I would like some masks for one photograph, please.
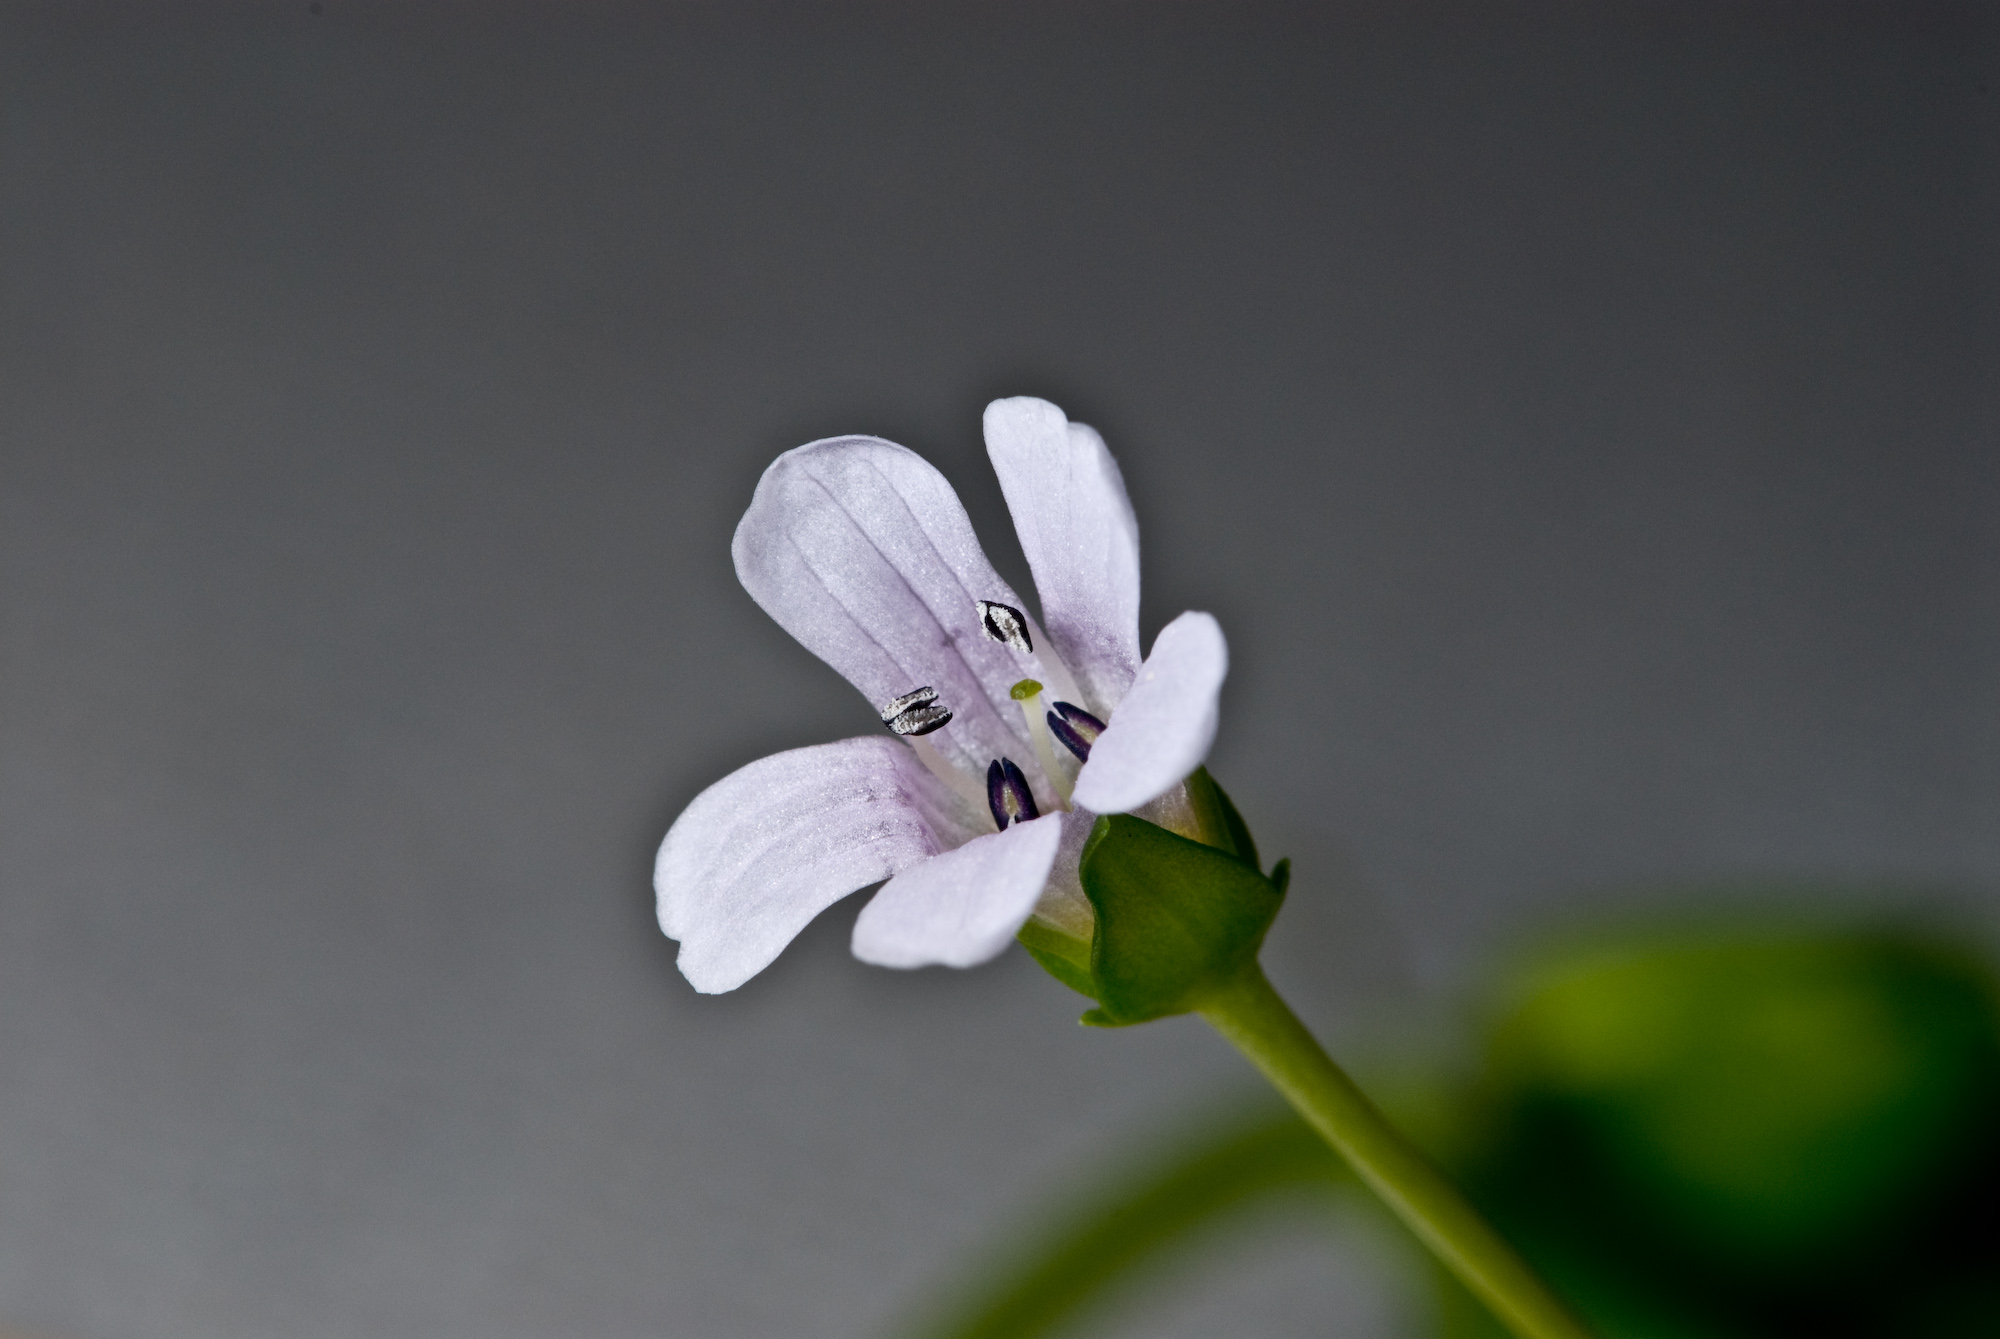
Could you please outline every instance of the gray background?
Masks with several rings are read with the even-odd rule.
[[[868,705],[770,624],[733,582],[726,541],[764,463],[810,437],[874,430],[923,450],[956,482],[1004,573],[1025,575],[976,434],[987,397],[1038,392],[1101,428],[1125,464],[1145,532],[1146,635],[1187,606],[1216,611],[1235,653],[1215,769],[1298,880],[1272,949],[1279,983],[1346,1048],[1440,1017],[1513,937],[1678,880],[1777,874],[1932,885],[1986,926],[2000,861],[2000,704],[1996,704],[1996,35],[1990,7],[997,7],[372,8],[326,5],[0,10],[5,127],[0,712],[0,1318],[58,1336],[865,1335],[1055,1189],[1185,1110],[1255,1088],[1231,1053],[1186,1019],[1110,1035],[1076,1028],[1077,1002],[1018,955],[975,973],[884,973],[846,958],[847,903],[736,996],[695,997],[650,921],[650,853],[675,812],[706,783],[765,752],[871,729]],[[1394,1261],[1356,1234],[1272,1230],[1273,1252],[1182,1277],[1117,1333],[1364,1334],[1392,1330]]]

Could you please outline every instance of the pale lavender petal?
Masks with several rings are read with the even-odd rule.
[[[1138,527],[1116,463],[1097,433],[1086,425],[1069,422],[1057,406],[1028,396],[993,401],[984,412],[985,440],[1035,581],[1048,636],[1073,672],[1087,700],[1078,704],[1105,718],[1118,706],[1140,666]]]
[[[1046,884],[1034,909],[1034,918],[1087,943],[1094,935],[1095,913],[1080,882],[1080,857],[1097,817],[1095,813],[1079,807],[1058,815],[1063,825],[1063,835]]]
[[[935,965],[969,967],[999,955],[1031,915],[1048,877],[1062,837],[1062,815],[1058,813],[1014,825],[907,868],[889,881],[863,909],[854,927],[852,946],[856,957],[876,965],[905,968]]]
[[[747,765],[704,790],[676,820],[659,849],[655,871],[658,917],[665,934],[681,942],[677,965],[696,989],[708,994],[732,990],[760,971],[824,908],[852,891],[888,877],[964,840],[975,830],[960,803],[898,740],[886,737],[853,739],[780,753]]]
[[[845,437],[811,443],[780,456],[765,473],[734,536],[733,550],[738,576],[753,598],[798,640],[845,676],[877,707],[920,686],[932,686],[954,719],[929,739],[947,760],[981,777],[993,759],[1008,755],[1037,773],[1021,711],[1007,693],[1022,678],[1050,679],[1038,655],[1021,653],[986,637],[976,602],[986,599],[1022,609],[1024,604],[988,563],[951,485],[920,456],[879,438]],[[1037,774],[1038,802],[1052,806],[1056,799]],[[1042,634],[1029,624],[1038,646]]]
[[[1203,762],[1217,730],[1219,693],[1227,671],[1227,646],[1217,621],[1208,613],[1186,612],[1161,631],[1134,684],[1094,745],[1077,778],[1073,799],[1079,806],[1101,813],[1127,812],[1165,793]]]

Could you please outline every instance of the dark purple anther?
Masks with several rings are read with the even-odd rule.
[[[1009,759],[1003,758],[990,764],[987,776],[987,786],[990,810],[999,830],[1004,831],[1011,822],[1024,822],[1039,817],[1039,811],[1027,780],[1019,767]]]
[[[1104,722],[1070,703],[1058,701],[1047,715],[1047,723],[1052,733],[1079,759],[1087,761],[1092,747],[1106,727]]]

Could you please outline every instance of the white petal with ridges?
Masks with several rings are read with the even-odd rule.
[[[1125,813],[1158,797],[1183,779],[1204,761],[1217,729],[1219,693],[1228,667],[1227,645],[1217,621],[1207,613],[1185,612],[1161,631],[1137,677],[1079,772],[1074,794],[1076,805],[1100,813]]]
[[[986,962],[1004,950],[1032,913],[1049,876],[1062,836],[1062,813],[1055,813],[976,838],[959,848],[914,865],[890,880],[862,911],[855,924],[852,946],[855,957],[875,965],[904,968],[938,965],[966,967]]]
[[[1117,464],[1097,433],[1086,425],[1070,423],[1056,405],[1030,396],[992,401],[983,417],[986,443],[1035,581],[1045,627],[1058,654],[1067,662],[1087,700],[1076,704],[1106,715],[1122,700],[1139,666],[1139,568],[1137,524]]]
[[[954,713],[952,723],[928,737],[945,759],[979,777],[997,756],[1031,762],[1033,749],[1009,688],[1023,678],[1051,679],[1039,656],[1023,655],[987,638],[980,625],[979,599],[1025,607],[987,562],[959,500],[943,476],[914,452],[874,437],[844,437],[815,442],[783,454],[767,469],[734,536],[732,549],[739,578],[752,596],[780,625],[849,680],[877,707],[920,686],[935,687],[939,703]],[[1054,795],[1038,793],[1038,801],[1053,805]],[[1030,623],[1031,636],[1039,646],[1042,633]]]
[[[745,766],[703,791],[676,820],[659,850],[654,876],[661,929],[681,944],[677,965],[696,989],[708,994],[732,990],[763,969],[820,911],[850,892],[886,878],[966,839],[973,830],[960,802],[897,740],[883,737],[853,739],[776,754]]]

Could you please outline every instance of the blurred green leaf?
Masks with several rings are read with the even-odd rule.
[[[1990,1084],[1995,1042],[1991,1002],[1977,972],[1911,945],[1859,938],[1815,941],[1698,942],[1611,952],[1549,970],[1494,1040],[1495,1069],[1523,1100],[1552,1095],[1576,1106],[1621,1172],[1686,1233],[1737,1259],[1769,1263],[1816,1249],[1866,1224],[1955,1146],[1976,1088]]]
[[[936,1304],[926,1316],[898,1332],[910,1339],[1029,1339],[1075,1329],[1094,1315],[1118,1291],[1175,1248],[1183,1248],[1248,1205],[1284,1192],[1315,1191],[1350,1182],[1346,1172],[1322,1139],[1294,1115],[1261,1111],[1201,1128],[1131,1174],[1112,1181],[1024,1239],[1037,1244],[1015,1251],[985,1276],[968,1282],[962,1295]]]
[[[1984,1243],[1986,1284],[1966,1284],[1983,1265],[1962,1260],[1967,1192],[1995,1182],[2000,1111],[2000,1037],[1991,978],[1975,959],[1934,943],[1895,934],[1719,931],[1610,942],[1546,960],[1518,982],[1515,1006],[1495,1030],[1476,1121],[1488,1131],[1487,1147],[1462,1170],[1477,1200],[1610,1336],[1675,1334],[1668,1316],[1692,1317],[1710,1331],[1767,1335],[1923,1333],[1904,1318],[1939,1288],[1992,1296],[2000,1252],[1989,1211],[1968,1240]],[[1651,1308],[1609,1303],[1651,1296]]]
[[[1995,979],[1981,961],[1943,941],[1904,934],[1714,927],[1704,931],[1629,933],[1549,953],[1516,977],[1488,1040],[1479,1081],[1457,1089],[1412,1089],[1387,1104],[1606,1339],[1875,1339],[1961,1339],[2000,1331],[2000,1028]],[[1072,1216],[1044,1249],[1018,1258],[1006,1278],[923,1333],[960,1337],[1044,1334],[1085,1311],[1152,1253],[1193,1237],[1195,1228],[1265,1193],[1342,1175],[1323,1143],[1290,1117],[1210,1133]],[[1278,896],[1282,865],[1258,892],[1246,863],[1142,824],[1117,834],[1127,860],[1098,870],[1099,923],[1137,932],[1149,888],[1175,886],[1171,861],[1227,861],[1246,908],[1239,921],[1197,902],[1148,932],[1206,971],[1219,968],[1208,948],[1237,936],[1254,948]],[[1440,1273],[1438,1328],[1451,1339],[1498,1336],[1484,1308]],[[1065,971],[1080,972],[1081,940],[1051,954]],[[1168,977],[1188,967],[1168,954]]]

